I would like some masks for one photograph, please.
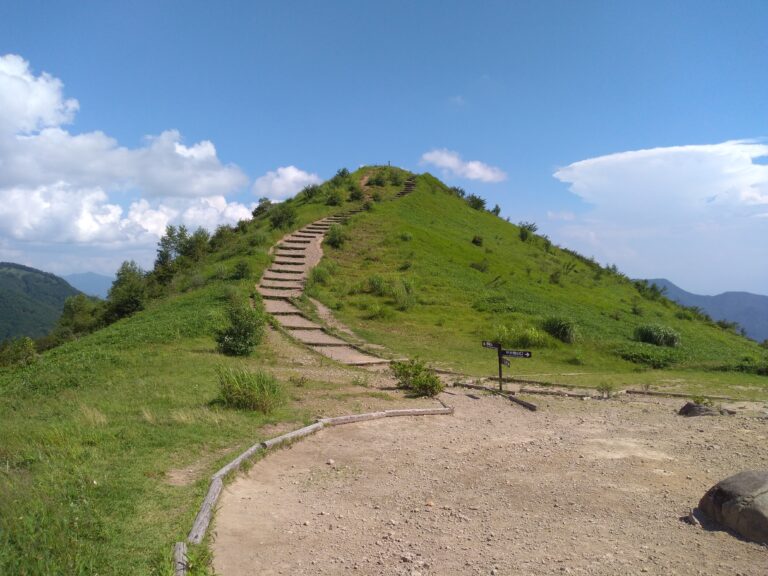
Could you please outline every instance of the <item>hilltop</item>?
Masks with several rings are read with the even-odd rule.
[[[104,306],[83,307],[82,314],[98,311],[104,323],[78,321],[77,326],[103,326],[90,334],[86,328],[22,365],[0,370],[0,573],[68,573],[168,574],[170,544],[184,539],[212,473],[254,442],[308,423],[321,416],[380,409],[414,402],[391,390],[395,382],[386,375],[341,365],[301,345],[274,321],[251,356],[236,358],[218,354],[214,334],[226,324],[229,307],[249,301],[263,308],[255,284],[276,258],[271,249],[283,238],[319,219],[345,212],[345,223],[330,224],[320,265],[309,272],[305,290],[293,304],[317,322],[316,297],[383,358],[419,356],[442,369],[477,377],[495,372],[495,358],[479,344],[486,339],[533,350],[532,360],[514,360],[507,374],[531,381],[605,388],[644,386],[693,394],[725,393],[746,398],[765,398],[764,348],[665,298],[654,289],[552,243],[530,223],[511,224],[485,208],[482,199],[447,186],[432,176],[386,167],[365,167],[351,174],[344,170],[322,185],[310,186],[283,204],[260,203],[250,219],[208,232],[171,229],[160,242],[156,264],[149,272],[127,262]],[[290,402],[269,415],[223,407],[216,375],[220,367],[266,370],[278,377]],[[662,345],[641,342],[644,326],[661,326]],[[192,562],[205,567],[209,551],[206,545],[191,548]],[[339,328],[338,338],[351,337]]]
[[[66,298],[81,293],[63,279],[52,274],[14,263],[0,262],[0,341],[20,336],[39,337],[46,335],[53,327],[61,314]]]

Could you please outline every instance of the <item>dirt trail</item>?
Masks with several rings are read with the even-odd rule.
[[[607,575],[646,574],[765,575],[768,571],[768,550],[725,533],[694,527],[679,521],[714,482],[747,467],[768,467],[768,420],[740,416],[686,419],[673,414],[680,402],[659,399],[592,401],[553,398],[540,401],[542,410],[530,413],[497,396],[482,395],[476,400],[456,388],[443,397],[457,408],[455,416],[379,420],[329,429],[263,460],[225,489],[217,516],[213,548],[217,573],[223,576],[293,574],[460,575],[467,574],[574,574]]]

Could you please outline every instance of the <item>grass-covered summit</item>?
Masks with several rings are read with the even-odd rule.
[[[374,204],[373,209],[351,219],[344,231],[347,241],[339,248],[326,250],[326,259],[309,290],[367,339],[404,355],[415,355],[457,371],[489,376],[494,370],[494,355],[480,347],[481,340],[500,340],[505,346],[532,349],[532,360],[514,360],[509,372],[544,381],[598,385],[603,377],[617,384],[659,384],[672,379],[696,389],[725,389],[732,383],[762,390],[768,381],[758,375],[768,373],[768,352],[728,327],[720,327],[699,311],[671,303],[655,286],[631,281],[614,267],[604,267],[591,259],[555,245],[531,223],[511,224],[485,208],[484,200],[456,188],[450,188],[429,174],[415,176],[415,190],[396,201]]]

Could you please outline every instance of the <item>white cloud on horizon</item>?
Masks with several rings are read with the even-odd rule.
[[[569,244],[605,263],[616,263],[631,275],[639,277],[668,277],[685,280],[684,287],[710,293],[720,290],[735,289],[768,292],[768,267],[756,264],[768,260],[768,224],[760,215],[768,204],[768,166],[752,161],[768,155],[768,144],[751,141],[729,141],[718,144],[679,146],[617,153],[576,162],[555,172],[554,177],[569,185],[569,190],[593,207],[582,219],[567,223],[558,232]]]
[[[237,166],[221,164],[212,142],[206,140],[189,145],[184,144],[178,131],[170,130],[146,138],[142,146],[128,149],[101,131],[73,134],[62,127],[74,121],[79,105],[76,99],[64,99],[62,82],[46,73],[35,75],[26,60],[16,55],[0,55],[0,226],[0,246],[3,254],[16,255],[32,251],[38,254],[37,266],[44,257],[44,246],[56,255],[56,265],[67,259],[75,262],[85,245],[96,245],[107,251],[117,249],[154,255],[154,244],[170,222],[210,228],[250,217],[250,209],[241,203],[228,201],[226,196],[243,189],[249,180]],[[123,258],[114,252],[104,256],[91,251],[94,258],[108,258],[117,263]]]
[[[463,161],[459,153],[445,149],[435,149],[423,154],[421,158],[421,164],[430,164],[442,169],[448,174],[472,180],[476,180],[484,182],[500,182],[506,180],[507,176],[505,172],[498,168],[489,165],[479,161]]]
[[[273,201],[281,201],[294,195],[305,187],[312,184],[318,184],[322,182],[321,178],[316,174],[303,171],[292,165],[279,168],[274,171],[271,171],[255,180],[252,191],[258,198],[266,197]]]

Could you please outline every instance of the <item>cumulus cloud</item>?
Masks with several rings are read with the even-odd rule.
[[[484,182],[500,182],[506,180],[507,176],[505,172],[498,168],[489,165],[479,161],[464,161],[457,152],[444,149],[436,149],[423,154],[421,158],[422,164],[430,164],[442,169],[448,174],[471,180],[478,180]]]
[[[72,121],[78,108],[77,100],[63,98],[61,81],[45,73],[37,77],[30,71],[29,64],[18,55],[0,56],[0,133],[23,133],[35,131],[50,126],[58,126]]]
[[[5,253],[16,253],[22,247],[47,245],[53,251],[63,246],[92,244],[117,246],[127,249],[152,247],[167,225],[174,222],[210,228],[248,217],[251,209],[240,203],[228,201],[225,197],[244,188],[249,180],[237,166],[224,164],[219,160],[214,144],[207,140],[187,145],[177,130],[169,130],[146,138],[141,146],[131,148],[120,145],[115,139],[100,131],[74,134],[63,126],[73,122],[79,106],[77,100],[63,97],[63,82],[46,73],[35,75],[27,61],[16,55],[0,56],[0,224],[0,243]]]
[[[292,165],[284,167],[279,167],[276,171],[271,171],[255,180],[253,187],[253,193],[258,197],[266,197],[274,201],[280,201],[292,196],[308,185],[321,183],[320,177],[316,174],[303,171]]]
[[[741,140],[709,145],[691,145],[622,152],[576,162],[555,172],[554,177],[569,185],[570,190],[592,207],[582,220],[567,223],[559,232],[565,239],[575,242],[580,250],[625,267],[629,274],[642,277],[666,276],[676,280],[686,288],[712,291],[739,288],[768,292],[768,268],[754,264],[768,260],[768,223],[762,217],[768,204],[768,167],[760,162],[768,153],[768,144]]]

